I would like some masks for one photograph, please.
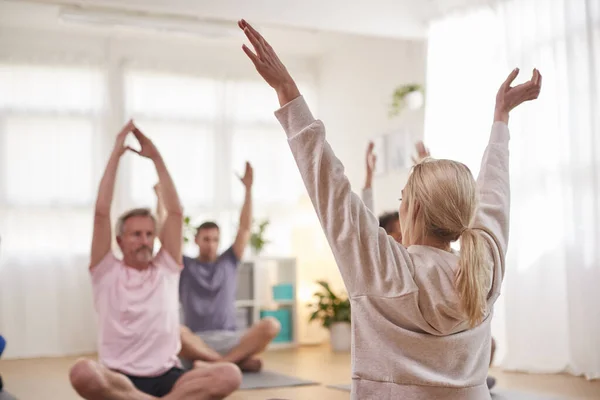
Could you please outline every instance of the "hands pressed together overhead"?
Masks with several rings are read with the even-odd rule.
[[[129,150],[139,155],[150,159],[154,159],[159,154],[157,149],[151,140],[142,133],[130,119],[117,136],[114,151],[120,156]],[[126,138],[129,133],[133,133],[133,134],[140,145],[140,150],[136,150],[129,146],[125,145]]]

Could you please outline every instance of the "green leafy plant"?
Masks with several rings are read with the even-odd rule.
[[[183,237],[184,243],[194,242],[195,238],[196,229],[195,228],[191,223],[191,219],[188,215],[184,217],[183,232]]]
[[[258,226],[252,233],[250,239],[250,245],[256,254],[258,254],[261,252],[265,245],[270,242],[264,238],[266,229],[270,222],[267,220],[263,220]]]
[[[316,320],[319,321],[324,328],[329,328],[333,323],[340,322],[351,322],[351,315],[350,302],[347,296],[340,296],[335,294],[331,289],[328,283],[324,281],[316,281],[323,289],[320,291],[315,293],[314,296],[319,300],[313,304],[309,304],[309,307],[313,309],[313,311],[309,319],[309,323]]]
[[[405,97],[410,93],[415,92],[419,92],[423,93],[423,87],[418,84],[408,84],[396,88],[393,94],[392,98],[392,102],[390,112],[390,116],[394,116],[399,115],[405,106]]]

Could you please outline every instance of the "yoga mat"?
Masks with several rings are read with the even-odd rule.
[[[551,395],[526,392],[515,391],[511,390],[493,389],[491,392],[493,400],[567,400],[563,398]]]
[[[540,394],[507,390],[495,389],[491,391],[491,396],[493,400],[567,400],[562,398],[549,395]],[[338,385],[328,385],[327,387],[329,388],[347,391],[351,390],[351,384],[340,384]]]
[[[311,381],[293,377],[269,371],[263,371],[256,373],[243,373],[242,378],[242,383],[239,390],[260,389],[265,388],[288,387],[310,385],[317,385],[318,382]]]
[[[351,391],[351,384],[338,384],[336,385],[328,385],[327,387],[329,388],[346,391]]]

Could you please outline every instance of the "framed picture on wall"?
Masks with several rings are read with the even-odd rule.
[[[386,157],[387,159],[388,171],[396,171],[410,168],[412,164],[411,157],[411,149],[412,149],[409,131],[405,129],[401,129],[390,133],[386,136],[386,144],[385,142],[387,153]]]

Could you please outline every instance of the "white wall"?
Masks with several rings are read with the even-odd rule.
[[[330,50],[319,58],[317,70],[318,100],[318,111],[316,117],[323,120],[327,130],[327,137],[335,152],[344,164],[354,192],[360,194],[365,178],[365,152],[368,141],[379,135],[402,128],[408,128],[412,135],[411,142],[421,139],[423,134],[424,118],[423,110],[405,112],[398,117],[389,118],[389,109],[393,91],[397,86],[407,83],[425,83],[426,45],[425,41],[405,41],[342,35],[329,35],[325,46]],[[340,275],[317,221],[311,215],[296,240],[299,262],[300,280],[305,288],[318,279],[329,280],[337,290],[344,288]],[[397,210],[401,191],[408,173],[408,169],[387,174],[374,179],[375,213]],[[319,341],[327,337],[327,333],[314,325],[301,327],[300,339],[309,342]],[[301,307],[303,318],[309,314]],[[306,208],[313,211],[308,204]]]
[[[422,138],[423,133],[424,115],[423,110],[413,111],[406,111],[398,117],[391,118],[388,113],[394,89],[402,84],[411,83],[425,84],[426,43],[422,41],[408,41],[373,39],[360,37],[339,36],[331,39],[336,45],[331,47],[336,49],[322,57],[318,70],[319,104],[319,117],[324,120],[328,130],[328,137],[335,151],[346,167],[346,171],[354,190],[359,192],[364,183],[365,171],[365,152],[368,141],[384,133],[406,128],[411,132],[413,142]],[[386,210],[397,210],[400,192],[409,170],[403,170],[376,177],[374,184],[376,214]]]

